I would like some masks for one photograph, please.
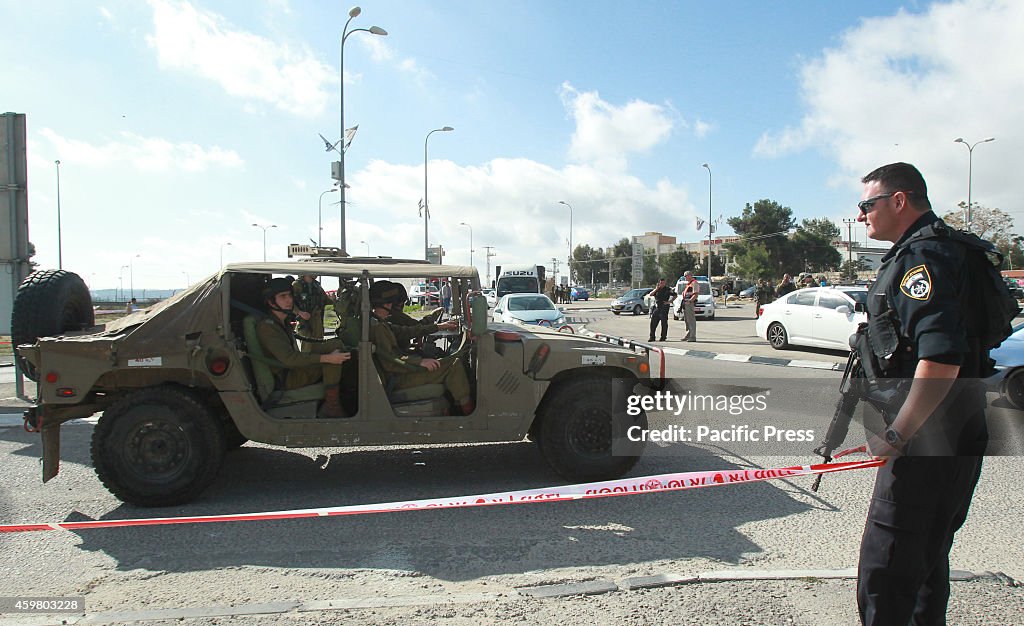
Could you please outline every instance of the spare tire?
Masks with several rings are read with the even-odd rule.
[[[72,331],[84,330],[96,324],[89,290],[85,283],[77,274],[62,270],[40,270],[32,273],[19,286],[13,305],[11,324],[13,348],[23,344],[34,344],[38,338],[56,336]],[[38,378],[38,373],[33,366],[20,356],[16,356],[18,366],[27,377],[35,382]]]

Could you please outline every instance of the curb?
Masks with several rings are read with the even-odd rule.
[[[622,346],[631,345],[641,346],[647,348],[655,348],[667,354],[678,356],[763,365],[804,368],[831,371],[841,371],[845,368],[845,364],[803,359],[790,359],[752,355],[728,353],[719,353],[701,350],[666,347],[645,342],[630,340],[615,336],[591,331],[583,325],[578,332],[586,336]]]

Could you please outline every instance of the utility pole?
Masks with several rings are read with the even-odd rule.
[[[852,225],[857,221],[853,219],[844,218],[843,222],[847,225],[848,231],[848,237],[847,241],[848,253],[848,262],[852,264]]]
[[[486,253],[486,283],[489,288],[491,285],[491,269],[490,261],[491,257],[497,256],[492,251],[495,246],[484,246]]]
[[[554,257],[551,259],[552,263],[552,277],[556,285],[558,284],[557,278],[558,272],[558,259]]]

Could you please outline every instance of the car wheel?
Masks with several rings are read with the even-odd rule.
[[[92,460],[97,475],[110,492],[124,502],[143,507],[171,506],[192,501],[212,482],[222,462],[224,450],[223,433],[215,415],[193,393],[178,387],[168,385],[141,389],[127,395],[117,401],[102,414],[94,430],[91,445]]]
[[[618,316],[621,313],[618,311],[612,311],[614,315]]]
[[[1002,392],[1003,397],[1017,410],[1024,410],[1024,368],[1017,368],[1009,373],[1004,380]]]
[[[643,311],[641,306],[642,305],[636,304],[632,310],[633,315],[636,316],[640,315]]]
[[[631,425],[647,429],[647,415],[642,412],[636,417],[627,416],[624,403],[632,389],[620,389],[618,394],[613,394],[613,385],[627,385],[623,378],[611,384],[608,378],[591,377],[569,380],[552,389],[538,413],[539,424],[538,443],[542,454],[553,470],[568,481],[593,481],[619,478],[635,465],[643,451],[643,442],[632,443],[624,436]],[[622,405],[617,412],[613,405],[613,398],[620,398]]]
[[[781,350],[788,347],[788,335],[782,324],[778,322],[773,322],[769,327],[767,331],[767,338],[770,344],[774,349]]]
[[[14,300],[11,318],[11,329],[12,347],[24,344],[34,344],[38,338],[57,336],[69,331],[83,330],[96,324],[89,288],[77,274],[62,270],[41,270],[31,273],[19,286]],[[27,360],[17,355],[17,363],[22,372],[31,380],[38,381],[38,373]]]

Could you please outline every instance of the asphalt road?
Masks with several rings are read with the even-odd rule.
[[[537,623],[590,624],[606,615],[625,623],[820,623],[825,605],[830,623],[854,624],[853,582],[840,576],[854,565],[873,475],[864,470],[826,476],[821,493],[811,493],[809,477],[597,500],[309,519],[0,534],[0,597],[29,594],[86,596],[88,613],[104,623],[130,621],[118,611],[151,611],[141,616],[176,623],[209,623],[186,611],[223,607],[229,615],[253,606],[263,615],[219,618],[219,623],[414,622],[444,617],[463,623],[513,620]],[[0,524],[269,511],[487,493],[559,484],[532,444],[286,450],[250,444],[228,454],[218,479],[199,501],[180,507],[148,511],[121,504],[98,483],[89,462],[89,422],[63,428],[61,475],[44,486],[39,479],[39,438],[16,426],[0,427]],[[999,572],[1007,576],[954,584],[953,623],[1009,623],[1024,605],[1024,593],[1009,581],[1024,580],[1024,545],[1017,539],[1024,508],[1024,457],[988,458],[967,523],[953,548],[953,567],[974,572]],[[822,424],[830,418],[838,372],[742,363],[668,354],[676,392],[686,388],[767,395],[771,413],[758,419]],[[734,445],[652,445],[631,476],[703,470],[722,471],[790,466],[813,462],[808,444],[762,450],[768,457]],[[793,572],[795,581],[689,585],[649,591],[624,591],[628,579],[659,574],[680,577],[718,571],[757,576],[772,572]],[[524,595],[523,587],[584,582],[617,584],[619,591],[588,599],[543,600]],[[647,319],[618,318],[574,304],[569,312],[592,328],[609,332]],[[736,339],[734,352],[756,349],[729,333],[729,321],[704,323],[698,332]],[[313,612],[268,615],[270,602],[281,608],[303,603]],[[11,397],[10,368],[0,368],[0,397]],[[679,423],[693,415],[651,415],[652,425]],[[1017,413],[996,406],[1001,422],[1019,424]],[[36,623],[23,616],[3,615],[0,624]],[[334,600],[334,609],[310,603]]]

